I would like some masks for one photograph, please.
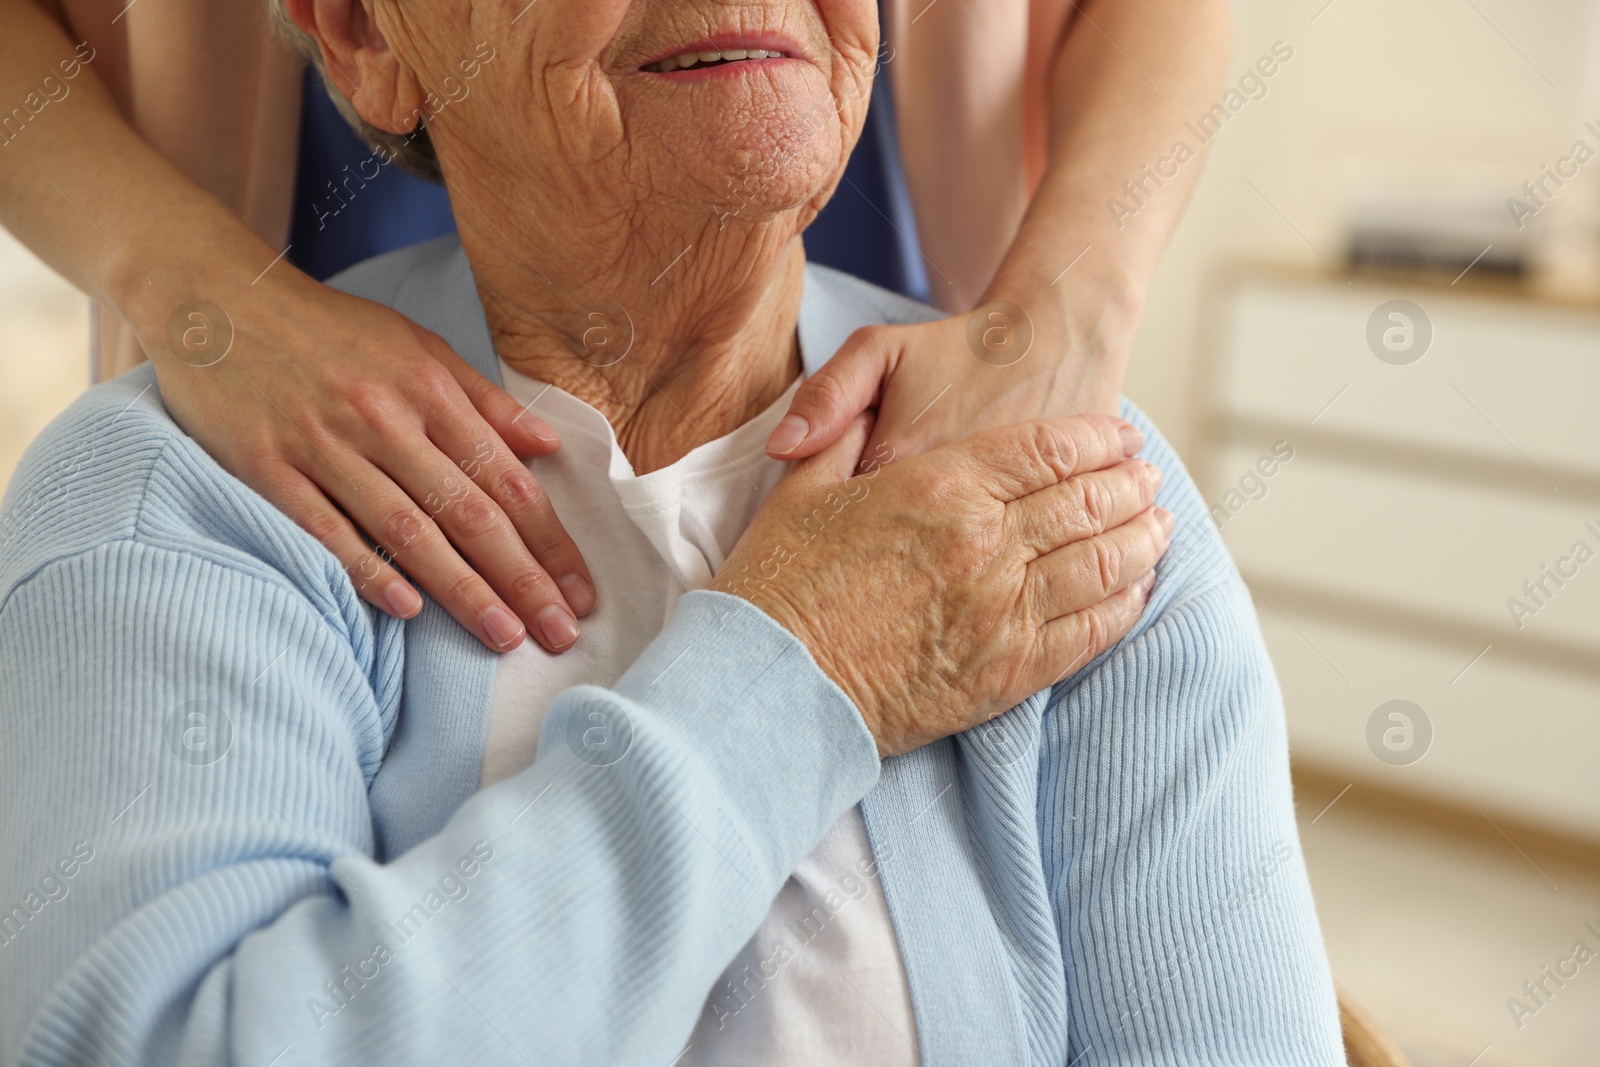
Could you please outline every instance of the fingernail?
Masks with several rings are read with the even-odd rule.
[[[1175,516],[1165,508],[1157,507],[1154,510],[1156,519],[1166,537],[1170,538],[1175,527]]]
[[[508,648],[518,640],[524,631],[518,619],[502,606],[495,604],[482,611],[481,621],[487,634],[497,647],[503,649]]]
[[[560,650],[572,644],[578,638],[579,630],[576,620],[564,607],[551,603],[539,611],[535,618],[535,622],[548,647],[554,650]]]
[[[1136,454],[1142,446],[1144,441],[1142,434],[1131,425],[1123,424],[1119,431],[1125,455],[1130,457]]]
[[[559,436],[556,430],[547,422],[535,416],[528,415],[519,420],[522,424],[536,439],[546,443],[559,442]]]
[[[808,420],[798,413],[791,412],[785,416],[772,433],[765,449],[770,454],[778,456],[789,454],[803,442],[809,434],[810,428]]]
[[[1148,596],[1152,589],[1156,581],[1156,573],[1152,570],[1136,584],[1136,588],[1140,591],[1141,596]]]
[[[1164,477],[1162,470],[1154,464],[1141,460],[1141,471],[1144,478],[1151,487],[1159,487]]]
[[[581,617],[592,611],[596,598],[594,590],[590,582],[580,574],[574,572],[558,580],[557,584],[574,615]]]
[[[384,598],[392,613],[403,618],[410,618],[422,608],[422,601],[419,595],[406,584],[397,581],[391,583],[384,593]]]

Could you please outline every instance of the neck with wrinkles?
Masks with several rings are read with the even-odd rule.
[[[669,465],[697,446],[731,432],[775,402],[801,372],[796,332],[805,261],[794,212],[754,220],[695,210],[656,208],[644,200],[602,225],[580,227],[559,212],[517,206],[527,201],[455,189],[461,235],[498,355],[517,371],[565,390],[605,414],[634,469],[641,474]]]

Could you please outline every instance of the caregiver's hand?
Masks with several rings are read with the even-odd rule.
[[[788,413],[769,439],[767,451],[778,459],[808,457],[834,441],[863,409],[876,408],[878,417],[868,452],[885,443],[902,459],[978,431],[1031,418],[1117,412],[1131,332],[1115,329],[1125,318],[1108,314],[1092,323],[1066,316],[1041,298],[1029,302],[1038,318],[1022,320],[998,304],[985,305],[972,313],[919,324],[865,327],[856,331],[827,363],[798,389]]]
[[[392,560],[483,643],[500,652],[519,645],[528,627],[542,646],[554,653],[572,645],[579,631],[575,618],[591,611],[596,599],[587,567],[535,479],[518,458],[547,456],[560,446],[555,431],[462,361],[441,338],[380,304],[334,290],[280,263],[247,291],[223,298],[233,343],[213,364],[218,326],[205,312],[174,312],[180,326],[175,343],[165,321],[141,332],[140,341],[155,365],[164,402],[177,422],[221,464],[320,540],[344,564],[364,600],[402,619],[421,611],[421,597],[388,561]],[[358,525],[380,548],[376,553],[357,531]]]
[[[803,641],[826,673],[853,699],[884,756],[905,752],[981,723],[1075,670],[1127,633],[1143,609],[1157,561],[1169,541],[1173,516],[1151,505],[1161,478],[1157,467],[1131,457],[1143,443],[1138,431],[1119,419],[1099,415],[1041,420],[1005,427],[886,466],[887,452],[869,456],[859,467],[870,471],[850,478],[868,434],[867,419],[857,419],[834,446],[795,467],[769,495],[712,586],[754,602]]]

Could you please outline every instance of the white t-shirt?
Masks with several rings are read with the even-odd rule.
[[[706,587],[785,468],[764,454],[763,444],[789,405],[795,386],[766,411],[721,439],[701,445],[669,467],[636,477],[604,415],[581,400],[502,365],[506,390],[557,429],[564,443],[556,455],[529,463],[588,565],[597,588],[597,609],[582,621],[578,644],[558,657],[545,652],[531,638],[501,659],[495,679],[480,787],[509,777],[532,763],[547,706],[558,693],[577,684],[612,685],[659,632],[684,592]],[[859,807],[837,821],[786,882],[757,933],[714,987],[687,1049],[675,1067],[860,1065],[912,1067],[919,1062],[908,984]]]

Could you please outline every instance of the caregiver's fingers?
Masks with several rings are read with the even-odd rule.
[[[964,451],[981,481],[998,500],[1011,502],[1061,482],[1075,475],[1108,467],[1136,454],[1143,444],[1142,433],[1123,419],[1095,414],[1037,419],[985,431],[951,447]]]
[[[1038,632],[1030,666],[1031,684],[1035,690],[1052,686],[1085,666],[1128,634],[1144,611],[1155,583],[1153,571],[1136,583],[1095,604],[1047,623]]]
[[[524,459],[545,457],[553,453],[560,447],[559,435],[554,428],[485,377],[453,351],[442,339],[417,327],[424,349],[450,373],[474,409],[514,454]],[[465,413],[450,412],[451,416],[459,420]]]
[[[395,558],[436,598],[443,587],[447,611],[501,652],[513,646],[505,642],[526,625],[540,645],[552,653],[566,650],[578,637],[575,607],[570,607],[552,574],[529,549],[523,532],[515,526],[501,504],[468,475],[470,471],[491,482],[483,468],[494,461],[455,463],[429,441],[426,448],[400,452],[386,459],[383,469],[406,495],[418,502],[431,522],[426,526],[407,525],[403,544],[396,537]],[[503,464],[514,464],[521,477],[516,494],[550,524],[560,526],[533,477],[502,449]],[[562,570],[562,578],[577,572],[582,581],[572,586],[585,610],[593,606],[592,586],[585,571]],[[555,555],[566,554],[566,566],[583,566],[569,540]],[[513,626],[500,617],[496,608],[507,609],[521,621]]]
[[[1046,554],[1069,542],[1099,535],[1134,518],[1153,503],[1163,477],[1159,467],[1136,457],[1102,470],[1079,474],[1008,504],[1005,515],[1007,541],[1027,548],[1034,555]]]
[[[360,457],[348,454],[340,462],[348,477],[329,486],[337,502],[365,531],[375,531],[380,553],[404,568],[408,576],[431,594],[449,614],[490,649],[504,653],[520,644],[526,631],[520,619],[463,558],[434,521],[390,476]],[[492,508],[486,500],[472,508],[475,517]],[[470,484],[456,471],[457,484]],[[575,623],[571,637],[577,638]],[[470,491],[482,495],[473,485]]]
[[[855,415],[846,425],[842,434],[826,448],[790,468],[786,478],[813,485],[830,485],[839,483],[857,475],[871,472],[877,465],[871,456],[864,455],[863,451],[873,427],[874,421],[871,412],[862,412]]]
[[[298,470],[286,466],[270,476],[273,501],[292,519],[333,554],[347,572],[358,594],[371,605],[395,617],[404,619],[414,617],[424,605],[421,596],[358,532],[349,519],[332,504],[318,486]]]
[[[900,349],[894,327],[870,326],[857,329],[823,367],[804,381],[796,392],[789,410],[770,436],[765,449],[771,457],[790,460],[812,456],[838,439],[858,415],[878,402],[882,384],[894,370]]]
[[[1156,506],[1101,535],[1060,548],[1029,563],[1023,594],[1025,607],[1031,618],[1042,622],[1077,613],[1123,591],[1149,576],[1170,542],[1175,519],[1171,513]]]
[[[479,488],[518,536],[491,548],[486,565],[495,573],[479,568],[499,592],[507,598],[536,635],[544,636],[537,618],[553,600],[544,587],[551,578],[574,616],[581,617],[593,610],[596,599],[594,582],[578,547],[563,526],[542,486],[526,466],[501,445],[489,427],[473,419],[429,420],[428,433],[444,455],[456,459],[456,467]],[[513,585],[502,584],[495,575],[505,575]],[[446,520],[446,532],[455,540],[455,532]],[[540,643],[555,651],[546,640]]]

